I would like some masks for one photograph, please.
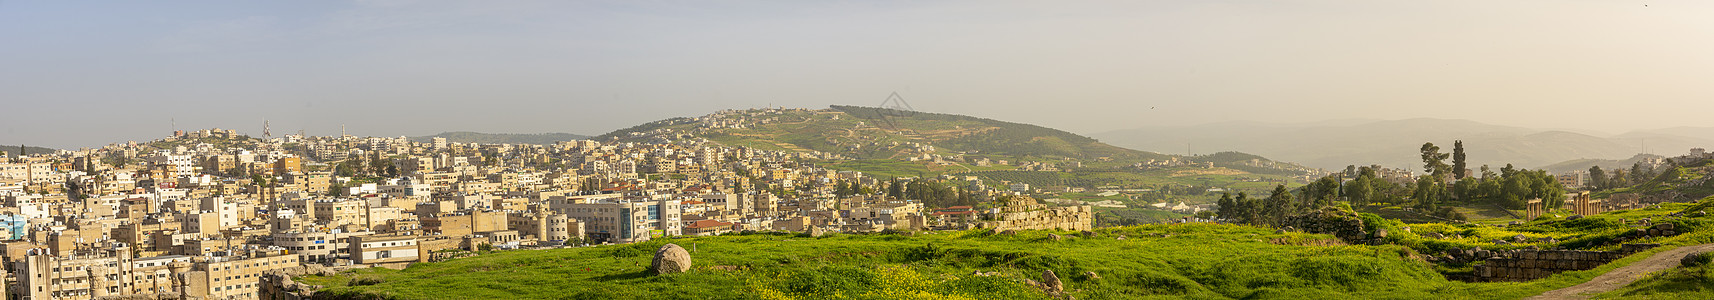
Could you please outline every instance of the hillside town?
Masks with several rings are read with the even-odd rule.
[[[290,135],[253,138],[229,129],[176,131],[164,139],[50,153],[18,153],[0,165],[0,198],[6,202],[0,220],[6,266],[6,293],[15,299],[86,299],[130,295],[168,295],[204,299],[265,299],[267,274],[368,267],[402,268],[414,262],[435,261],[492,251],[616,244],[744,231],[783,231],[809,234],[931,230],[1091,229],[1093,218],[1090,205],[1046,206],[1015,191],[962,182],[973,178],[879,178],[852,171],[838,171],[804,163],[805,159],[837,158],[814,152],[771,151],[701,142],[622,143],[581,140],[545,145],[456,143],[440,138],[415,143],[406,138]],[[985,205],[937,207],[888,191],[914,180],[968,186]],[[717,120],[702,120],[708,126],[741,126]]]

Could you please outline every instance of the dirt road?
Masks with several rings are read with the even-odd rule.
[[[1651,273],[1678,267],[1682,258],[1690,253],[1714,250],[1714,244],[1699,245],[1682,247],[1658,253],[1645,259],[1603,274],[1585,283],[1574,286],[1547,292],[1541,295],[1525,298],[1531,300],[1562,299],[1586,299],[1595,294],[1611,291],[1629,284]]]

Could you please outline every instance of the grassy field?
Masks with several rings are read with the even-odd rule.
[[[364,269],[329,277],[309,276],[300,280],[327,287],[320,293],[341,298],[454,299],[947,299],[1046,299],[1052,297],[1023,282],[1039,279],[1043,270],[1054,270],[1066,284],[1067,294],[1080,299],[1234,298],[1243,299],[1517,299],[1581,283],[1605,272],[1677,246],[1714,243],[1713,217],[1668,217],[1671,213],[1714,210],[1714,199],[1698,204],[1672,203],[1655,208],[1610,212],[1573,220],[1545,217],[1515,226],[1434,223],[1408,224],[1364,213],[1364,227],[1392,231],[1383,246],[1345,245],[1329,235],[1295,233],[1248,226],[1211,224],[1146,225],[1098,229],[1096,237],[1079,237],[1070,232],[1026,231],[1013,235],[990,235],[981,231],[861,235],[834,234],[817,238],[780,232],[668,239],[636,244],[564,249],[501,252],[443,262],[416,264],[405,270]],[[1545,279],[1520,283],[1469,283],[1446,280],[1439,272],[1456,272],[1469,266],[1433,265],[1420,258],[1454,248],[1514,249],[1531,246],[1610,250],[1620,246],[1609,241],[1634,229],[1618,219],[1675,223],[1685,234],[1628,241],[1664,244],[1592,270],[1560,273]],[[1708,269],[1677,269],[1605,296],[1635,298],[1711,299]],[[646,272],[653,250],[668,242],[692,249],[695,267],[688,273],[658,276]],[[1525,235],[1531,242],[1496,245],[1492,240]],[[1424,237],[1430,232],[1459,237],[1442,239]],[[1534,242],[1533,238],[1554,237],[1558,243]],[[1064,240],[1049,239],[1050,233],[1066,236]]]
[[[1445,281],[1423,262],[1406,258],[1414,252],[1398,246],[1293,246],[1332,237],[1297,233],[1275,234],[1269,229],[1227,225],[1191,224],[1187,225],[1150,225],[1100,230],[1100,237],[1051,241],[1043,230],[989,237],[979,232],[948,232],[918,236],[880,235],[835,235],[817,238],[779,234],[756,234],[669,240],[695,249],[696,269],[683,275],[653,276],[645,272],[652,251],[667,241],[573,249],[505,252],[438,263],[417,264],[403,271],[372,269],[331,277],[305,277],[304,282],[329,286],[322,292],[348,296],[375,295],[405,299],[552,298],[750,299],[755,298],[798,299],[846,298],[859,299],[1042,299],[1048,296],[1022,283],[1022,279],[1038,280],[1042,270],[1054,270],[1065,280],[1070,294],[1080,299],[1137,299],[1159,297],[1224,298],[1428,298],[1436,289],[1467,288],[1469,284]],[[970,276],[976,272],[999,272],[993,276]]]
[[[1066,283],[1069,294],[1079,299],[1222,298],[1265,299],[1432,299],[1513,299],[1579,283],[1639,256],[1591,271],[1569,272],[1529,283],[1468,283],[1445,280],[1432,265],[1419,259],[1421,253],[1451,247],[1492,246],[1482,241],[1516,234],[1562,238],[1572,244],[1601,238],[1607,218],[1652,216],[1663,210],[1618,213],[1574,221],[1541,219],[1513,230],[1477,225],[1405,224],[1376,219],[1377,227],[1414,226],[1416,232],[1445,232],[1465,235],[1461,240],[1432,240],[1412,234],[1395,234],[1391,246],[1316,246],[1339,243],[1327,235],[1293,233],[1275,234],[1271,229],[1231,225],[1201,224],[1149,225],[1100,229],[1098,237],[1048,240],[1049,231],[1028,231],[1013,235],[989,235],[976,231],[916,235],[833,235],[816,238],[789,234],[755,234],[675,239],[638,244],[550,250],[511,251],[436,263],[417,264],[403,271],[380,269],[363,270],[332,277],[305,277],[303,281],[328,287],[322,292],[355,297],[366,295],[408,299],[477,299],[481,298],[578,299],[633,298],[668,299],[901,299],[1041,299],[1050,297],[1021,282],[1025,279],[1038,280],[1042,270],[1055,270]],[[689,273],[661,276],[646,274],[651,252],[668,241],[693,249],[696,267]],[[1675,245],[1709,240],[1706,231],[1653,241]],[[993,276],[971,276],[977,272],[998,272]],[[1702,223],[1686,222],[1691,229]]]

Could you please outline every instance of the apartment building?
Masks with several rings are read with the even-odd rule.
[[[562,204],[554,209],[584,223],[586,232],[590,239],[600,242],[629,243],[646,241],[656,237],[683,235],[683,229],[681,210],[682,200],[659,196],[634,198],[611,198],[579,203]]]

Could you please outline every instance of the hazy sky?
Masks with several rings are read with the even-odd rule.
[[[1709,126],[1714,106],[1714,1],[1032,1],[1028,2],[822,1],[609,1],[0,1],[0,142],[71,148],[166,136],[175,118],[179,129],[222,127],[260,136],[262,119],[271,120],[276,135],[303,129],[315,135],[335,134],[343,123],[353,135],[426,135],[443,131],[600,133],[667,117],[702,115],[717,109],[774,106],[824,108],[829,104],[877,105],[895,90],[919,110],[974,115],[1090,133],[1154,125],[1245,120],[1291,122],[1357,118],[1460,118],[1504,125],[1581,128],[1612,132],[1670,126]]]

